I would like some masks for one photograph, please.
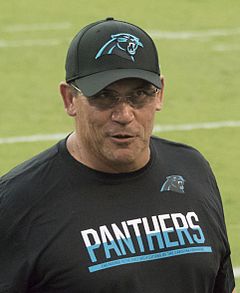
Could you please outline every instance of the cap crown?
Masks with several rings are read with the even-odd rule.
[[[66,62],[66,80],[71,81],[75,79],[86,77],[94,74],[106,71],[120,69],[139,69],[149,71],[160,75],[157,52],[156,48],[152,40],[148,34],[138,27],[123,21],[118,21],[111,18],[102,21],[96,22],[85,27],[78,33],[72,41],[68,51]]]

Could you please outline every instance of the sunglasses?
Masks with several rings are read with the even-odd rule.
[[[117,105],[118,104],[123,102],[129,104],[131,107],[136,108],[141,108],[152,101],[156,96],[156,95],[159,91],[159,89],[152,86],[153,85],[149,85],[142,88],[139,88],[133,91],[126,96],[123,96],[118,93],[117,92],[112,90],[104,89],[96,94],[95,95],[86,97],[90,105],[94,106],[100,109],[110,109]],[[70,85],[81,95],[85,96],[84,95],[80,89],[72,83]]]

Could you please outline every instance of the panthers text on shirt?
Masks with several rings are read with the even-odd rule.
[[[93,265],[89,267],[89,271],[92,272],[120,265],[137,262],[149,261],[157,259],[170,257],[183,254],[195,253],[212,252],[211,246],[204,246],[205,238],[203,231],[199,223],[199,218],[195,212],[190,211],[185,214],[181,213],[164,214],[151,216],[150,218],[145,217],[122,221],[119,226],[115,223],[108,225],[103,225],[96,229],[92,228],[80,231],[89,256],[90,260]],[[104,260],[101,258],[104,254]]]

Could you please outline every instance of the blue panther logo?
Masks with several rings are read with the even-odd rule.
[[[166,176],[166,180],[162,187],[160,191],[162,192],[165,191],[171,191],[181,193],[185,193],[184,188],[184,184],[185,180],[182,176],[178,175],[172,175],[167,177]]]
[[[143,48],[143,45],[138,38],[130,34],[125,33],[121,33],[119,34],[111,35],[111,39],[102,46],[96,55],[95,60],[104,55],[111,55],[113,54],[129,60],[135,61],[134,56],[136,53],[138,48],[141,47]]]

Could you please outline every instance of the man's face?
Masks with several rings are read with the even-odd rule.
[[[98,95],[97,99],[114,96],[120,97],[120,101],[110,107],[106,106],[104,100],[89,99],[83,96],[78,96],[74,99],[76,128],[76,137],[78,148],[82,155],[82,162],[95,169],[107,172],[130,172],[138,169],[142,167],[148,162],[150,154],[149,147],[150,136],[153,128],[155,112],[161,109],[162,105],[162,91],[154,92],[154,87],[148,83],[140,79],[126,79],[115,82],[104,89],[103,94]],[[154,93],[141,104],[136,107],[123,98],[128,97],[134,92],[141,89],[146,90],[150,93]]]

